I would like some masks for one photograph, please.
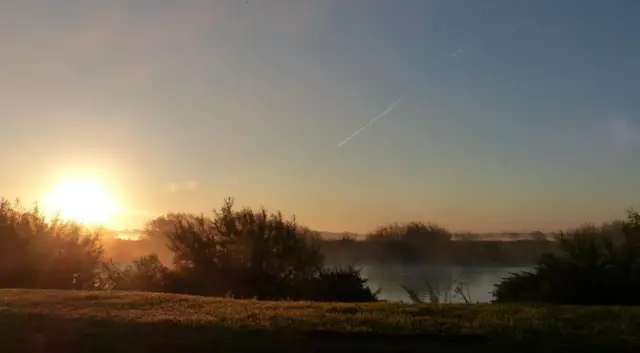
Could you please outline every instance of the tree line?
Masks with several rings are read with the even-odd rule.
[[[232,199],[226,199],[222,207],[210,217],[186,214],[174,214],[151,222],[149,226],[162,225],[154,235],[168,246],[173,255],[173,266],[164,266],[155,254],[144,256],[123,267],[104,257],[104,252],[99,234],[91,232],[77,223],[56,218],[48,221],[37,208],[26,210],[17,203],[0,201],[0,288],[86,289],[105,290],[133,290],[276,300],[355,301],[376,301],[378,295],[366,286],[366,281],[354,267],[326,268],[319,248],[317,234],[291,220],[285,219],[281,213],[269,213],[265,210],[236,209]]]
[[[20,205],[3,199],[0,203],[0,288],[78,289],[89,290],[132,290],[275,300],[352,301],[360,302],[377,301],[379,292],[371,290],[355,266],[327,268],[318,234],[279,213],[235,207],[233,199],[226,199],[221,207],[210,216],[179,213],[158,217],[147,224],[146,232],[149,237],[166,245],[172,256],[172,265],[166,266],[153,254],[141,257],[124,266],[105,258],[100,233],[91,231],[79,224],[57,218],[47,219],[38,208],[24,209]],[[496,285],[494,296],[496,302],[529,302],[571,304],[608,304],[625,305],[640,304],[640,214],[630,209],[626,220],[599,225],[589,225],[555,234],[557,246],[555,251],[548,251],[539,256],[532,271],[511,274]],[[437,225],[412,222],[381,227],[370,236],[368,243],[383,243],[385,248],[399,240],[408,244],[424,244],[435,249],[451,240],[451,233]]]
[[[543,254],[538,260],[532,271],[513,273],[499,282],[496,286],[494,296],[497,302],[531,302],[585,305],[640,305],[640,214],[633,210],[629,210],[625,221],[606,223],[600,226],[589,224],[575,229],[559,232],[556,236],[560,252]]]

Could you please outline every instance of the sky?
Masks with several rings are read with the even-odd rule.
[[[626,208],[640,203],[640,26],[638,1],[562,0],[510,1],[432,0],[415,1],[193,0],[10,0],[0,3],[0,195],[38,203],[58,184],[79,175],[101,181],[121,206],[115,221],[120,228],[136,228],[152,217],[169,211],[206,212],[221,205],[224,197],[234,197],[238,205],[278,210],[317,230],[365,232],[387,222],[415,220],[435,222],[458,231],[551,230],[624,217]]]

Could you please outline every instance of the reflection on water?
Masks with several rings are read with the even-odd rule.
[[[434,289],[444,296],[444,292],[453,292],[453,286],[458,283],[463,284],[465,293],[469,294],[471,302],[488,302],[493,299],[492,295],[493,287],[500,279],[512,272],[516,272],[532,269],[528,267],[462,267],[392,264],[386,263],[382,264],[361,264],[357,267],[362,269],[362,276],[368,279],[368,285],[374,290],[381,288],[380,299],[392,301],[410,301],[409,297],[401,286],[403,285],[423,296],[428,298],[429,288],[427,280]],[[462,302],[463,298],[454,296],[451,301]]]

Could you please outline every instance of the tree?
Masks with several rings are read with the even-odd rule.
[[[616,243],[617,235],[608,224],[598,227],[591,225],[586,225],[577,229],[558,233],[557,238],[560,254],[546,254],[540,258],[533,271],[512,274],[500,281],[493,292],[497,302],[528,301],[562,304],[601,305],[635,305],[640,304],[640,234],[640,218],[636,212],[631,210],[626,221],[622,223],[623,242]]]
[[[56,218],[48,221],[36,206],[30,210],[24,210],[19,202],[12,203],[3,198],[0,202],[0,287],[75,289],[83,289],[92,288],[97,277],[102,256],[99,234],[93,233],[78,224]]]
[[[452,234],[446,229],[434,223],[413,222],[410,222],[401,224],[399,223],[394,223],[379,227],[372,233],[367,235],[367,240],[371,241],[390,240],[395,240],[426,243],[438,243],[450,241],[452,238]]]
[[[475,241],[480,240],[480,235],[478,234],[468,232],[465,232],[461,233],[456,233],[452,234],[452,240],[461,241]]]
[[[274,299],[288,295],[296,284],[314,276],[322,269],[323,258],[318,246],[313,243],[316,234],[305,228],[298,226],[294,219],[285,221],[281,213],[268,213],[264,208],[257,212],[247,208],[235,211],[233,199],[226,199],[220,211],[214,210],[214,217],[180,215],[172,219],[173,229],[166,234],[170,248],[174,255],[174,266],[194,281],[207,284],[200,289],[205,294],[221,295],[229,293],[241,297],[255,297],[267,299]]]
[[[157,255],[154,254],[141,257],[130,264],[124,270],[117,273],[117,277],[113,278],[113,284],[112,289],[123,290],[141,290],[153,292],[164,292],[167,288],[167,283],[169,279],[170,270],[161,263]]]
[[[78,224],[55,218],[49,221],[36,208],[26,211],[16,204],[0,199],[0,287],[68,289],[135,290],[222,296],[227,294],[241,298],[326,300],[343,301],[376,301],[376,293],[371,292],[357,270],[329,271],[323,268],[323,257],[319,251],[320,234],[297,224],[295,219],[285,220],[281,213],[269,213],[264,209],[254,211],[248,208],[236,210],[232,199],[226,199],[221,211],[214,211],[213,218],[188,214],[170,214],[150,222],[146,230],[152,238],[166,243],[172,252],[174,268],[164,267],[157,255],[144,256],[123,268],[112,261],[104,261],[99,234],[91,232]]]
[[[540,231],[533,231],[535,232],[531,232],[530,235],[531,239],[535,241],[546,241],[547,239],[547,238],[546,234]]]

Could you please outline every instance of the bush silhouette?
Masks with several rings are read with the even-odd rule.
[[[161,263],[157,255],[151,254],[140,258],[123,268],[119,268],[111,261],[106,261],[102,263],[101,270],[101,275],[98,281],[96,281],[96,289],[109,290],[134,290],[154,292],[162,292],[167,290],[167,283],[170,278],[170,270]]]
[[[285,220],[281,213],[269,213],[264,209],[257,211],[247,208],[236,210],[232,199],[226,199],[220,211],[215,210],[212,219],[203,215],[173,214],[154,220],[147,229],[153,229],[155,237],[166,239],[169,248],[173,254],[173,269],[169,270],[160,266],[157,258],[148,258],[123,272],[120,286],[147,283],[159,284],[166,291],[192,294],[218,296],[227,295],[239,298],[333,300],[345,301],[360,300],[375,300],[375,296],[366,286],[358,271],[327,272],[323,267],[323,258],[319,248],[319,235],[291,220]],[[330,295],[325,287],[334,289]],[[136,278],[135,282],[125,278]]]
[[[640,303],[640,218],[636,211],[629,211],[627,222],[618,223],[618,227],[612,227],[611,224],[600,227],[589,225],[572,231],[558,233],[558,239],[560,254],[547,254],[541,257],[533,271],[513,274],[501,281],[495,288],[494,295],[497,302],[511,302],[520,301],[564,304],[601,305],[636,305]]]
[[[402,223],[394,223],[379,227],[373,232],[367,235],[367,240],[372,241],[388,241],[390,240],[405,241],[427,243],[438,243],[447,242],[452,239],[452,234],[446,229],[437,225],[438,224],[417,222]]]
[[[446,247],[452,241],[452,235],[448,230],[433,223],[411,222],[405,223],[393,223],[379,227],[373,232],[366,235],[366,245],[372,247],[377,254],[386,261],[397,261],[405,263],[414,263],[426,259],[435,259],[434,253]]]
[[[373,293],[366,284],[367,280],[361,277],[360,270],[354,268],[354,266],[348,266],[346,267],[340,267],[329,269],[324,269],[315,276],[308,287],[308,294],[303,297],[306,299],[320,301],[364,302],[369,302],[376,301],[380,290]]]
[[[37,207],[25,211],[17,200],[14,204],[3,198],[0,202],[0,287],[42,288],[57,289],[91,289],[98,277],[102,253],[98,235],[90,232],[74,222],[63,221],[58,218],[48,221]]]

